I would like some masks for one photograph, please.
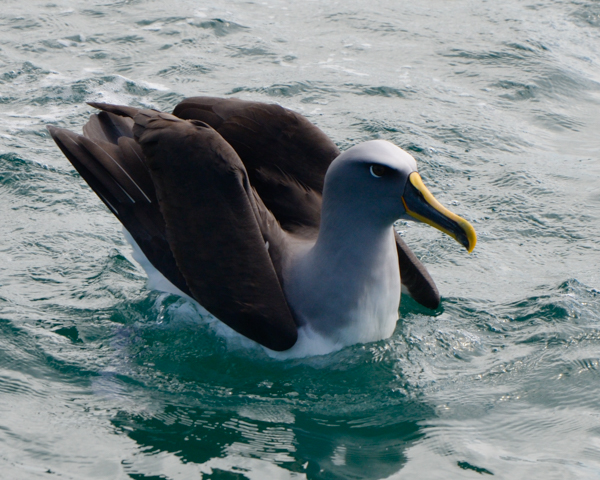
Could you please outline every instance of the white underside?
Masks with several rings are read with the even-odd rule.
[[[372,291],[364,295],[357,310],[348,314],[349,318],[348,327],[344,328],[336,335],[340,343],[347,345],[359,343],[367,343],[381,340],[390,337],[394,332],[398,318],[398,312],[400,300],[400,285],[393,285],[397,288],[392,293],[389,288],[378,290],[373,287]]]

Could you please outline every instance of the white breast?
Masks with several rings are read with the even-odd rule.
[[[324,253],[310,251],[294,261],[286,276],[285,287],[286,296],[295,316],[301,324],[301,328],[308,327],[314,332],[341,348],[348,345],[371,342],[387,338],[393,333],[398,317],[401,289],[399,266],[393,231],[391,227],[378,244],[348,252]]]
[[[371,281],[366,282],[362,291],[358,296],[356,306],[348,312],[348,325],[340,330],[340,341],[345,345],[351,345],[357,343],[364,343],[381,340],[390,337],[394,332],[399,315],[399,308],[401,293],[401,282],[396,249],[395,245],[388,258],[384,259],[380,265],[374,268]]]

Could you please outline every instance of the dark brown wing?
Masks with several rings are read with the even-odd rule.
[[[399,259],[402,284],[406,287],[411,297],[416,301],[427,308],[434,309],[438,308],[441,299],[439,292],[433,280],[424,266],[403,240],[397,232],[395,232],[396,243]]]
[[[297,328],[290,312],[259,227],[257,210],[245,167],[234,150],[214,129],[200,121],[189,122],[167,114],[145,110],[135,116],[134,134],[146,157],[166,225],[167,237],[177,263],[193,295],[204,307],[238,332],[274,350],[284,350],[293,346],[297,338]]]
[[[93,116],[83,131],[89,138],[50,126],[49,131],[58,145],[86,181],[120,220],[138,243],[152,264],[181,290],[193,296],[208,310],[238,332],[274,350],[288,350],[297,340],[297,330],[266,247],[265,237],[275,241],[280,227],[257,199],[250,185],[245,168],[235,152],[216,131],[201,122],[189,122],[155,111],[101,104],[92,105],[105,111]],[[266,228],[264,237],[258,224]]]
[[[61,150],[84,179],[127,229],[151,263],[172,283],[186,294],[191,294],[183,277],[177,266],[166,238],[166,227],[157,202],[154,186],[147,167],[144,163],[142,150],[132,137],[133,120],[102,112],[93,116],[84,128],[85,137],[53,126],[48,127],[49,132]]]
[[[194,97],[185,100],[176,106],[173,114],[181,118],[200,120],[209,124],[233,147],[243,161],[252,184],[268,209],[273,213],[284,229],[293,231],[299,227],[318,228],[320,222],[321,196],[325,174],[330,164],[340,153],[338,148],[323,132],[301,115],[277,105],[231,99],[224,99],[208,97]]]

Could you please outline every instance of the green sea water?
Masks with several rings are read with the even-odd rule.
[[[5,479],[538,479],[599,479],[600,468],[600,1],[525,1],[288,1],[3,0],[0,10],[0,478]],[[150,289],[119,224],[53,144],[44,126],[55,125],[80,132],[92,110],[85,101],[102,101],[169,110],[181,99],[197,94],[275,102],[304,114],[344,149],[361,141],[382,137],[413,153],[425,182],[440,201],[470,221],[478,232],[478,244],[471,256],[450,238],[425,225],[400,223],[397,228],[431,272],[443,297],[441,307],[432,313],[403,296],[397,328],[392,338],[306,359],[277,360],[223,332],[217,321],[183,298]]]

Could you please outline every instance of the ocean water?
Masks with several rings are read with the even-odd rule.
[[[596,0],[466,1],[223,1],[3,0],[0,12],[0,470],[1,479],[529,479],[599,479],[600,473],[600,3]],[[428,226],[400,223],[398,229],[435,278],[444,300],[434,313],[403,296],[397,329],[390,339],[311,358],[278,360],[226,334],[219,324],[184,298],[151,289],[116,220],[63,157],[46,132],[48,124],[80,131],[91,111],[85,101],[105,101],[169,110],[181,99],[194,95],[230,96],[277,103],[305,114],[343,149],[363,140],[386,138],[414,154],[426,184],[440,201],[473,223],[480,241],[471,256],[452,240]]]

